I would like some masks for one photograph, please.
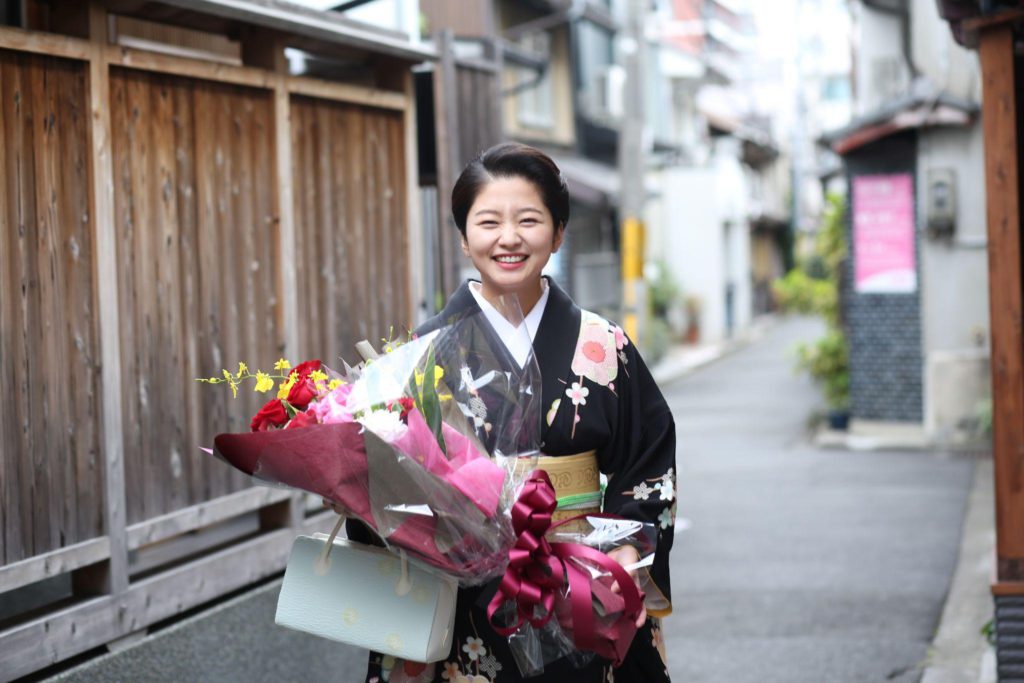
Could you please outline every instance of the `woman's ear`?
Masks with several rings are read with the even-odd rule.
[[[465,234],[460,232],[461,243],[461,247],[464,254],[468,257],[470,256],[469,248],[467,239]]]
[[[553,254],[557,252],[562,244],[564,236],[565,228],[564,223],[560,223],[555,231],[551,253]]]

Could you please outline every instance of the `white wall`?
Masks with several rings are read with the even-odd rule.
[[[734,334],[749,326],[752,314],[749,228],[746,218],[747,189],[742,168],[736,157],[735,140],[721,139],[715,142],[715,152],[710,164],[697,168],[669,168],[662,174],[663,192],[660,211],[652,214],[652,219],[660,213],[661,225],[650,228],[661,233],[652,235],[648,253],[656,260],[664,260],[686,296],[698,296],[701,301],[700,329],[702,342],[717,342],[726,336],[726,286],[730,281],[734,287]],[[660,248],[660,254],[652,252]]]
[[[933,239],[921,235],[922,298],[922,340],[925,362],[924,410],[926,431],[937,443],[954,443],[965,440],[960,423],[974,417],[979,402],[988,396],[991,387],[987,380],[989,331],[988,269],[983,161],[983,138],[980,121],[969,128],[939,128],[923,131],[919,136],[918,172],[919,226],[926,228],[927,173],[929,168],[948,168],[956,171],[956,227],[952,239]]]
[[[910,0],[911,12],[911,42],[914,64],[935,87],[937,91],[945,91],[958,97],[980,101],[981,89],[980,69],[976,52],[964,48],[956,43],[948,26],[940,17],[934,0]]]
[[[909,74],[902,58],[900,24],[899,18],[867,7],[858,1],[853,7],[855,14],[854,44],[855,48],[855,115],[861,115],[878,108],[894,97],[907,92],[909,87]]]

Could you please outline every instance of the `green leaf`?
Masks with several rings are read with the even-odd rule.
[[[442,429],[441,407],[434,382],[436,363],[432,344],[428,350],[423,376],[423,384],[415,394],[419,399],[418,407],[424,418],[434,435],[442,452],[447,455]]]

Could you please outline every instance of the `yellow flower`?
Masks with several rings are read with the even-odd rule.
[[[274,381],[265,373],[257,371],[257,381],[255,387],[255,391],[264,393],[274,388]]]
[[[295,375],[291,375],[285,382],[281,383],[277,396],[277,399],[286,400],[291,388],[294,386],[296,379]]]
[[[340,386],[345,383],[339,379],[334,379],[329,382],[328,387],[329,390],[332,391]]]
[[[310,373],[309,376],[315,383],[325,381],[329,378],[327,374],[319,370],[315,370]]]
[[[239,362],[239,365],[237,375],[239,378],[243,375],[247,373],[248,371],[247,365],[243,362]]]
[[[229,370],[224,369],[222,370],[223,376],[226,380],[230,381],[234,378],[233,377]]]
[[[443,368],[439,366],[434,366],[434,388],[436,389],[440,381],[444,377],[444,372]],[[420,372],[415,372],[415,379],[417,386],[422,387],[424,384],[425,378],[425,374]]]
[[[281,358],[275,363],[274,368],[276,370],[287,370],[292,367],[291,363],[287,359]]]
[[[237,393],[238,385],[236,382],[232,381],[230,383],[231,391],[232,389],[233,398],[237,398]]]

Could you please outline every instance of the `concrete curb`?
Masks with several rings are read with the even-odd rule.
[[[962,531],[960,553],[940,621],[924,667],[921,683],[996,683],[996,654],[981,633],[981,629],[993,617],[994,605],[989,589],[995,540],[994,521],[993,464],[991,460],[979,460],[975,467],[973,484],[967,503]]]

